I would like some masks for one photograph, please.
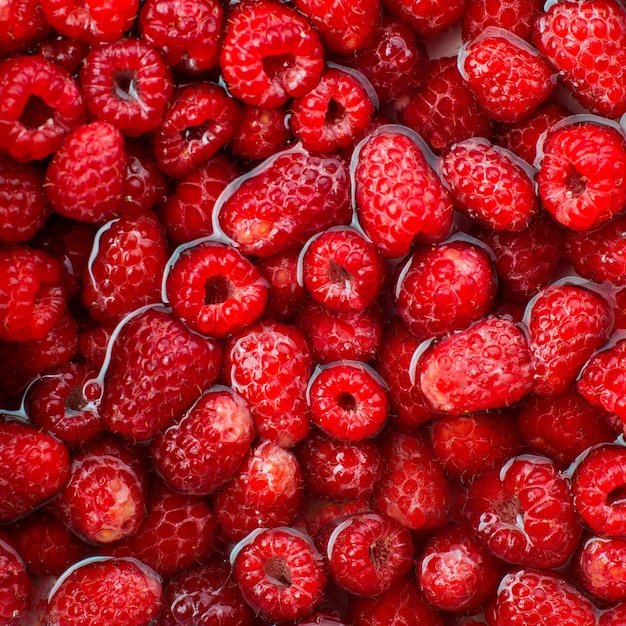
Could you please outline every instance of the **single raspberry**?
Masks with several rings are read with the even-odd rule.
[[[573,123],[553,130],[548,135],[543,147],[543,157],[537,177],[538,193],[543,206],[560,223],[574,231],[584,231],[600,226],[626,209],[626,144],[623,134],[611,126],[595,121],[577,123]]]
[[[293,318],[307,300],[306,289],[298,281],[299,251],[292,251],[278,254],[258,260],[257,267],[268,284],[268,298],[263,316],[279,322],[286,322]],[[311,343],[315,342],[314,334],[299,321],[297,325],[301,326],[310,339]]]
[[[41,5],[47,21],[58,33],[83,41],[92,46],[107,42],[112,42],[121,38],[124,32],[131,28],[136,17],[139,5],[139,0],[90,0],[86,2],[75,0],[41,0]]]
[[[492,470],[477,478],[470,486],[464,513],[473,529],[482,539],[494,555],[510,563],[542,568],[554,568],[563,565],[572,555],[578,544],[582,531],[574,506],[569,479],[560,474],[558,467],[548,457],[523,455],[509,459],[498,471]]]
[[[399,116],[402,123],[419,133],[437,155],[455,143],[471,137],[483,137],[490,140],[493,132],[491,120],[478,104],[474,95],[463,79],[458,69],[456,56],[431,61],[428,73],[421,87],[409,95],[408,101]]]
[[[135,137],[154,130],[161,122],[165,108],[172,95],[173,88],[169,70],[156,50],[143,40],[132,38],[125,38],[117,41],[92,48],[84,60],[80,74],[81,83],[86,103],[92,119],[110,123],[126,135]]]
[[[26,514],[57,494],[68,477],[70,468],[70,455],[67,446],[46,432],[26,423],[18,421],[4,421],[0,421],[0,473],[3,477],[0,481],[0,522],[8,522]]]
[[[466,0],[465,10],[462,20],[462,37],[464,41],[468,41],[476,37],[489,27],[498,27],[506,30],[526,41],[531,41],[534,23],[540,12],[540,3],[536,0],[499,0],[493,3],[486,0]]]
[[[224,10],[218,0],[195,0],[191,2],[177,0],[161,3],[155,0],[149,0],[142,4],[139,15],[138,24],[142,39],[160,51],[166,64],[183,72],[195,75],[217,66],[220,48],[224,14]]]
[[[380,452],[378,445],[373,441],[344,442],[330,437],[319,431],[313,431],[309,438],[295,450],[303,473],[307,493],[320,497],[335,500],[351,500],[367,498],[372,493],[381,471]]]
[[[269,320],[265,320],[253,325],[231,338],[225,348],[224,371],[225,380],[235,391],[246,399],[250,406],[257,435],[286,447],[293,446],[306,438],[310,429],[310,417],[306,397],[306,390],[313,367],[311,352],[306,336],[298,327]]]
[[[176,257],[166,276],[166,293],[174,315],[194,331],[218,338],[239,332],[257,321],[263,313],[267,300],[267,285],[256,266],[233,247],[213,242],[205,242],[193,247],[187,247]]]
[[[443,526],[446,521],[451,503],[451,492],[442,467],[433,457],[430,447],[424,439],[415,435],[409,435],[395,432],[389,435],[382,443],[382,460],[383,472],[375,494],[375,502],[378,510],[412,530],[430,530]]]
[[[352,500],[331,501],[317,498],[312,496],[304,499],[297,518],[294,522],[294,527],[300,528],[310,536],[316,538],[324,527],[332,523],[336,520],[342,519],[355,514],[373,512],[368,498]]]
[[[17,552],[16,547],[8,535],[3,530],[0,534],[0,579],[2,583],[0,590],[0,620],[7,626],[16,626],[27,612],[33,591],[33,584],[21,555]]]
[[[236,187],[219,208],[219,223],[225,234],[237,244],[243,253],[264,258],[299,247],[315,234],[331,226],[350,223],[352,216],[349,193],[350,179],[347,164],[340,158],[332,155],[324,156],[308,152],[301,148],[293,148],[277,154],[251,171],[245,179],[241,179]]]
[[[443,31],[457,23],[463,15],[465,0],[456,0],[446,3],[439,0],[383,0],[383,6],[389,13],[400,19],[409,26],[421,37],[427,37]]]
[[[452,525],[436,532],[425,544],[416,563],[416,573],[419,586],[426,600],[438,609],[455,613],[474,612],[481,610],[494,596],[502,574],[502,566],[470,529],[464,525]]]
[[[317,34],[309,22],[292,8],[273,0],[252,1],[248,0],[237,5],[229,14],[220,59],[221,70],[230,92],[247,104],[261,107],[274,108],[281,106],[290,98],[301,97],[317,84],[324,68],[323,50]]]
[[[270,621],[288,621],[307,616],[322,601],[326,580],[322,558],[309,538],[289,528],[276,528],[262,531],[246,540],[233,557],[233,576],[245,600],[255,612]]]
[[[148,626],[157,616],[161,606],[162,592],[162,583],[157,574],[139,561],[120,558],[95,557],[77,563],[65,572],[51,591],[46,613],[48,623],[55,624],[71,623],[76,621],[75,615],[80,614],[93,626],[124,626],[129,623],[138,626]]]
[[[611,118],[617,118],[626,112],[626,15],[621,4],[613,0],[591,0],[581,3],[568,0],[551,6],[535,22],[534,42],[540,51],[556,69],[563,84],[571,91],[581,104],[595,113]]]
[[[523,330],[507,318],[490,316],[479,321],[472,326],[448,337],[433,345],[420,360],[417,367],[416,379],[426,399],[434,410],[456,415],[509,406],[520,400],[532,390],[533,376],[530,351]]]
[[[82,125],[72,131],[55,154],[47,167],[45,189],[53,209],[60,215],[83,222],[93,224],[101,224],[117,216],[123,205],[124,181],[123,175],[126,169],[126,156],[122,134],[113,126],[105,122],[97,121]]]
[[[489,626],[547,626],[549,619],[556,623],[569,626],[595,626],[596,620],[593,604],[575,588],[558,574],[554,572],[537,570],[532,568],[520,568],[507,573],[501,581],[495,600],[486,612]]]
[[[61,264],[54,258],[42,251],[29,248],[24,246],[0,249],[0,340],[25,342],[45,338],[60,320],[67,308],[64,270]]]
[[[160,168],[171,177],[182,178],[212,157],[226,144],[233,134],[238,121],[239,109],[234,99],[219,85],[207,82],[198,82],[180,88],[175,94],[171,105],[165,113],[161,122],[152,133],[154,154]]]
[[[616,605],[602,612],[598,617],[598,626],[618,626],[626,620],[626,602],[621,602]]]
[[[356,200],[360,222],[365,232],[384,257],[400,257],[407,253],[417,236],[421,240],[439,241],[445,238],[451,226],[452,214],[452,201],[448,192],[430,165],[420,146],[412,136],[399,131],[395,126],[383,126],[365,141],[358,153],[355,174]]]
[[[515,416],[507,413],[491,413],[487,414],[475,414],[443,417],[432,422],[429,433],[429,437],[435,458],[443,467],[447,474],[465,484],[469,484],[480,475],[488,471],[497,469],[508,459],[522,452],[523,446],[517,430]]]
[[[20,0],[7,5],[0,18],[0,55],[4,56],[8,53],[27,53],[35,43],[48,35],[51,29],[47,22],[38,0]]]
[[[167,182],[165,176],[158,167],[150,149],[139,140],[127,139],[124,144],[127,156],[127,164],[125,176],[123,214],[131,214],[145,212],[155,209],[159,209],[166,199],[167,189]]]
[[[388,413],[388,396],[386,386],[374,370],[362,362],[354,361],[339,361],[322,366],[313,374],[307,393],[311,409],[311,418],[314,424],[328,435],[344,441],[359,441],[376,435],[384,426]]]
[[[123,215],[118,219],[103,226],[96,236],[91,257],[84,273],[81,300],[92,318],[98,321],[117,320],[143,306],[161,302],[161,283],[168,256],[167,245],[162,227],[155,215],[147,212],[132,216]]]
[[[450,147],[442,156],[441,171],[450,188],[456,207],[483,226],[496,231],[504,230],[517,231],[522,230],[539,211],[539,205],[534,186],[533,173],[510,152],[479,138],[469,138]]]
[[[0,143],[12,157],[21,162],[42,159],[54,153],[72,129],[85,122],[86,113],[84,101],[77,83],[66,70],[50,62],[38,55],[12,57],[0,63]]]
[[[203,338],[191,332],[180,322],[164,311],[152,308],[128,320],[113,344],[111,360],[107,367],[104,393],[100,408],[101,414],[108,429],[131,441],[146,440],[154,436],[158,430],[168,425],[194,402],[203,390],[211,386],[217,379],[221,361],[221,348],[215,341]]]
[[[41,42],[37,49],[37,53],[49,61],[64,68],[73,75],[77,74],[84,59],[91,47],[83,41],[53,33]]]
[[[184,626],[191,621],[197,626],[253,626],[255,623],[253,610],[247,605],[231,575],[231,567],[218,560],[212,560],[207,563],[183,570],[168,580],[164,590],[162,610],[159,619],[159,626]]]
[[[594,597],[609,603],[616,603],[626,599],[626,582],[623,575],[623,565],[626,554],[626,540],[622,538],[591,537],[583,542],[575,558],[575,569],[577,577],[585,591]]]
[[[495,270],[488,252],[481,246],[465,240],[455,240],[428,247],[417,247],[414,253],[397,267],[393,288],[394,303],[397,312],[415,337],[431,337],[444,335],[454,330],[465,328],[486,314],[490,309],[495,298],[497,287]]]
[[[237,471],[247,454],[254,437],[254,430],[249,408],[245,400],[225,388],[221,390],[208,391],[178,420],[155,438],[152,444],[152,457],[156,469],[170,487],[179,492],[194,495],[208,495],[216,491]]]
[[[299,509],[303,496],[303,478],[297,458],[293,452],[280,447],[269,441],[262,441],[255,445],[235,476],[213,499],[213,510],[226,537],[232,541],[239,541],[258,528],[268,528],[291,524]]]
[[[374,112],[374,105],[364,84],[353,74],[337,68],[330,68],[322,75],[319,82],[313,89],[294,101],[291,106],[292,112],[289,123],[295,137],[301,140],[306,149],[321,152],[333,152],[340,148],[344,148],[354,144],[368,127]]]

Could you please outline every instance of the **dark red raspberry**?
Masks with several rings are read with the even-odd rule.
[[[36,52],[49,61],[62,67],[72,74],[76,74],[89,50],[91,48],[86,42],[54,33],[40,43]]]
[[[294,523],[294,526],[300,527],[312,537],[314,538],[318,536],[323,527],[334,522],[336,520],[343,519],[349,516],[360,513],[373,512],[368,499],[332,501],[319,499],[312,497],[304,498],[298,517]]]
[[[127,164],[125,177],[123,213],[128,215],[160,208],[166,199],[167,185],[166,177],[158,167],[152,153],[146,145],[142,143],[140,139],[136,140],[129,139],[124,142],[127,156]]]
[[[33,584],[23,559],[18,553],[13,542],[3,530],[0,534],[0,576],[2,583],[0,590],[0,620],[8,626],[14,626],[27,612],[33,592]]]
[[[469,41],[489,27],[497,27],[508,30],[515,35],[527,41],[531,40],[535,21],[540,12],[540,3],[536,0],[500,0],[496,2],[490,2],[486,0],[466,0],[465,10],[462,20],[462,36],[464,41]]]
[[[279,253],[275,255],[261,259],[257,263],[257,267],[268,284],[268,298],[264,313],[265,317],[281,322],[290,321],[307,299],[306,289],[298,281],[299,251],[295,250],[291,252]],[[298,322],[307,335],[312,335],[307,328]],[[314,337],[310,336],[310,342],[314,343]]]
[[[622,538],[609,538],[596,536],[585,539],[576,555],[574,565],[578,580],[586,591],[594,597],[609,603],[614,603],[626,600],[626,582],[622,574],[624,560],[626,556],[626,540]]]

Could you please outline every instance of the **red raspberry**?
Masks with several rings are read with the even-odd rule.
[[[161,302],[161,281],[167,260],[167,245],[161,225],[153,214],[147,212],[133,216],[123,216],[101,228],[96,237],[92,254],[84,274],[81,300],[92,318],[98,321],[117,320],[143,306]]]
[[[291,325],[265,320],[250,327],[231,338],[226,347],[224,367],[224,375],[228,384],[250,404],[256,432],[258,436],[286,447],[292,447],[306,438],[310,429],[310,419],[306,396],[306,392],[313,365],[310,349],[305,335],[301,330]]]
[[[599,121],[584,121],[552,129],[543,147],[543,159],[537,176],[538,194],[543,207],[561,224],[575,231],[584,231],[600,226],[626,209],[626,145],[624,137],[620,131]]]
[[[622,602],[602,612],[598,617],[598,626],[620,626],[626,619],[626,602]]]
[[[70,131],[85,121],[85,105],[78,84],[65,69],[50,62],[38,55],[12,57],[0,63],[0,144],[17,160],[21,162],[43,159],[56,151]]]
[[[112,42],[121,38],[124,32],[130,30],[137,15],[139,0],[90,0],[86,2],[75,0],[41,0],[41,6],[48,22],[58,33],[83,41],[93,46],[106,42]]]
[[[623,564],[626,557],[626,540],[622,538],[591,537],[583,542],[576,556],[575,567],[577,578],[585,590],[594,597],[609,603],[616,603],[626,599],[626,582],[623,575]]]
[[[421,37],[430,36],[443,31],[458,22],[463,14],[465,2],[461,0],[456,0],[446,3],[439,0],[383,0],[383,6],[390,13],[400,19],[414,30]]]
[[[256,266],[234,248],[219,243],[205,242],[193,247],[186,247],[177,255],[166,276],[166,293],[174,315],[194,331],[218,338],[241,331],[255,322],[262,316],[267,300],[267,285]]]
[[[388,410],[388,397],[385,384],[373,369],[363,363],[356,361],[339,361],[323,366],[313,375],[307,393],[311,409],[311,419],[321,430],[330,436],[346,441],[359,441],[376,435],[382,428],[387,418]]]
[[[279,107],[289,99],[301,97],[317,85],[324,67],[323,49],[316,32],[305,18],[290,7],[271,0],[252,1],[247,0],[235,6],[228,17],[227,26],[220,57],[220,67],[230,92],[247,104],[269,108]]]
[[[353,594],[367,597],[376,596],[389,590],[411,569],[414,550],[411,534],[409,530],[393,519],[386,518],[374,513],[363,513],[336,520],[333,524],[323,530],[318,542],[321,551],[325,558],[331,577],[336,584]]]
[[[294,453],[278,446],[270,441],[261,441],[252,450],[250,454],[233,479],[214,497],[214,512],[226,537],[232,541],[239,541],[258,528],[268,528],[291,524],[295,518],[302,502],[304,485],[300,466]]]
[[[524,455],[509,459],[499,470],[490,471],[477,478],[469,488],[465,513],[470,524],[494,554],[507,562],[541,568],[554,568],[563,565],[572,555],[578,544],[582,531],[574,508],[569,479],[560,474],[556,465],[547,457]]]
[[[612,0],[590,0],[583,3],[567,0],[551,6],[535,23],[534,41],[540,51],[556,69],[563,84],[569,88],[582,105],[599,114],[611,118],[616,118],[626,112],[626,15],[621,4]]]
[[[504,230],[517,231],[522,230],[537,213],[540,209],[533,182],[534,172],[511,153],[480,138],[470,138],[454,145],[443,155],[441,166],[442,175],[450,187],[456,207],[480,224],[496,231]]]
[[[478,104],[474,95],[463,79],[458,69],[456,56],[431,61],[428,74],[422,86],[411,95],[407,104],[400,114],[401,121],[421,135],[433,151],[438,154],[455,143],[471,137],[483,137],[489,140],[493,132],[491,120]]]
[[[33,588],[33,584],[27,571],[25,563],[17,551],[8,535],[3,530],[0,534],[0,578],[2,582],[0,589],[0,620],[7,626],[16,626],[28,609]]]
[[[462,21],[462,36],[464,41],[468,41],[476,37],[489,27],[498,27],[509,31],[524,40],[530,41],[532,36],[534,23],[540,12],[540,3],[536,0],[499,0],[493,3],[486,0],[467,0]]]
[[[344,148],[354,144],[370,124],[374,111],[374,105],[366,87],[357,76],[337,68],[330,68],[322,75],[318,84],[310,91],[292,102],[292,113],[289,122],[294,135],[301,140],[306,149],[321,152],[333,152],[340,148]]]
[[[0,18],[0,55],[4,56],[7,53],[15,52],[19,53],[26,52],[38,40],[42,39],[49,33],[50,29],[38,0],[20,0],[8,3]]]
[[[120,558],[95,557],[80,562],[68,569],[51,591],[46,613],[48,624],[68,624],[76,621],[75,615],[80,614],[93,626],[124,626],[129,623],[138,626],[148,626],[158,614],[161,605],[162,591],[162,584],[156,573],[138,561]]]
[[[382,461],[383,471],[375,496],[376,506],[380,512],[396,520],[408,528],[414,530],[431,530],[442,526],[446,521],[451,501],[451,492],[442,468],[434,459],[432,452],[425,440],[418,436],[393,433],[385,439],[382,445]]]
[[[212,157],[226,144],[233,134],[239,114],[238,106],[222,87],[216,84],[207,82],[198,82],[180,88],[160,123],[152,134],[155,157],[160,168],[171,177],[182,178]]]
[[[0,522],[8,522],[26,514],[59,492],[69,475],[70,457],[67,447],[60,441],[44,431],[23,422],[2,420],[0,424],[0,475],[4,477],[0,482]]]
[[[523,330],[508,319],[490,316],[479,321],[472,326],[442,340],[431,347],[422,358],[417,366],[416,379],[426,399],[434,410],[456,415],[505,407],[515,403],[532,391],[533,377],[530,351]]]
[[[163,599],[163,606],[159,621],[159,626],[184,626],[192,622],[196,626],[252,626],[256,624],[253,611],[248,607],[231,575],[230,567],[218,560],[212,560],[205,564],[186,569],[177,574],[168,581],[165,587]]]
[[[306,289],[298,281],[299,251],[292,251],[278,254],[261,259],[257,263],[257,267],[268,284],[268,298],[264,314],[266,318],[273,319],[280,322],[290,320],[306,301],[307,297]],[[314,335],[300,321],[298,323],[303,329],[307,335]],[[315,342],[315,338],[310,336],[311,343]]]
[[[160,51],[167,65],[186,73],[198,74],[217,66],[220,49],[224,12],[219,0],[194,0],[190,2],[179,0],[171,0],[165,3],[149,0],[142,4],[139,15],[138,25],[142,37],[146,42]]]
[[[417,581],[425,599],[438,609],[455,613],[474,612],[479,610],[494,596],[502,574],[500,564],[470,529],[463,525],[454,525],[440,530],[427,541],[416,564]]]
[[[127,38],[92,48],[85,58],[80,75],[85,100],[92,119],[96,119],[110,123],[126,135],[135,137],[151,131],[158,127],[161,122],[166,105],[171,98],[173,89],[170,73],[157,51],[147,43],[139,39]]]
[[[361,225],[381,254],[387,257],[400,257],[407,253],[416,237],[429,241],[439,241],[445,238],[451,226],[452,216],[452,199],[432,168],[416,139],[393,126],[383,126],[365,141],[358,153],[355,172],[356,200]]]
[[[233,556],[233,572],[234,578],[245,600],[257,614],[269,621],[288,621],[307,616],[321,602],[326,581],[322,559],[311,541],[305,536],[289,528],[273,528],[251,536]]]
[[[0,340],[25,342],[45,338],[60,320],[66,309],[66,291],[64,286],[65,278],[61,264],[49,255],[42,251],[21,246],[12,248],[0,249]]]
[[[36,52],[49,61],[58,65],[64,68],[73,75],[78,72],[83,61],[90,48],[88,44],[83,41],[52,33],[53,34],[41,42]]]
[[[131,441],[149,440],[160,429],[165,427],[192,404],[204,389],[208,388],[217,378],[221,361],[221,349],[215,341],[203,338],[191,332],[180,322],[163,311],[152,308],[127,321],[113,345],[110,363],[106,370],[105,388],[100,411],[108,429]]]
[[[331,309],[339,311],[363,311],[376,301],[382,290],[385,278],[386,268],[383,260],[372,243],[357,231],[350,228],[333,228],[314,237],[307,245],[302,256],[302,281],[307,290],[315,300]]]
[[[430,433],[430,441],[436,460],[441,464],[448,475],[466,484],[470,483],[481,474],[500,467],[506,460],[522,452],[522,443],[518,434],[514,415],[504,413],[502,414],[475,414],[443,417],[432,422]]]
[[[465,328],[488,312],[493,303],[497,290],[495,270],[487,250],[471,241],[455,240],[428,247],[420,247],[397,268],[393,288],[395,309],[416,337],[427,337],[444,335],[454,330]]]
[[[152,457],[156,469],[169,485],[178,492],[196,495],[208,495],[214,492],[236,472],[246,456],[254,437],[253,423],[247,403],[239,396],[225,388],[221,390],[208,391],[178,420],[155,438],[152,444]]]
[[[295,450],[300,463],[305,482],[307,493],[324,498],[335,500],[365,499],[372,493],[381,471],[380,452],[377,444],[372,441],[344,442],[328,436],[318,431],[313,431],[310,437]]]
[[[53,209],[62,216],[91,224],[101,224],[117,216],[123,205],[124,181],[123,175],[126,169],[126,155],[122,134],[113,126],[105,122],[98,121],[80,126],[72,131],[52,158],[46,171],[45,189]]]
[[[124,204],[121,212],[129,215],[148,211],[154,208],[158,208],[164,203],[166,196],[166,177],[159,169],[150,149],[139,140],[128,139],[125,143],[125,147],[127,155],[127,162],[124,191]]]
[[[300,527],[312,537],[317,537],[321,531],[323,527],[334,522],[336,520],[345,518],[348,516],[360,513],[372,512],[368,499],[364,499],[333,501],[324,500],[311,497],[307,497],[302,504],[298,517],[295,522],[294,526]]]
[[[243,253],[264,258],[281,252],[285,252],[303,245],[312,235],[333,225],[350,223],[352,216],[349,193],[350,179],[347,165],[342,159],[331,155],[325,156],[313,154],[300,148],[294,148],[278,154],[251,171],[245,179],[240,179],[238,185],[219,208],[219,223],[225,234],[237,244]]]
[[[557,573],[529,568],[521,568],[512,571],[505,575],[500,584],[495,601],[487,610],[487,618],[490,626],[547,626],[549,621],[566,626],[593,626],[597,623],[594,608],[590,601]]]

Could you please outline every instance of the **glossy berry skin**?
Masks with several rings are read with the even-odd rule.
[[[533,383],[530,351],[527,340],[521,328],[508,319],[490,316],[480,320],[468,328],[451,335],[434,344],[423,356],[417,366],[416,379],[428,403],[434,410],[455,415],[509,406],[520,400],[532,390]]]
[[[136,560],[97,557],[79,562],[67,571],[51,593],[46,612],[47,623],[60,625],[73,622],[76,611],[81,611],[92,626],[123,626],[131,623],[140,626],[148,626],[157,615],[160,609],[162,596],[162,582],[154,571]]]
[[[230,13],[220,56],[220,67],[230,92],[237,98],[250,105],[272,108],[280,107],[290,98],[301,97],[318,83],[324,67],[323,49],[317,34],[308,21],[293,9],[273,0],[264,0],[260,2],[244,2],[236,6]]]
[[[626,541],[622,538],[611,538],[592,536],[582,542],[581,546],[576,555],[575,566],[577,577],[584,589],[594,597],[612,604],[626,599],[626,587],[623,568],[624,558],[626,551]]]
[[[214,492],[236,472],[247,454],[254,437],[254,430],[249,408],[246,402],[227,388],[208,391],[178,420],[153,440],[152,455],[156,469],[169,485],[179,492],[194,495],[208,495]]]
[[[468,41],[476,37],[489,27],[498,27],[509,31],[524,40],[531,41],[534,23],[539,14],[540,4],[535,0],[501,0],[496,3],[491,3],[485,0],[467,0],[462,21],[462,36],[464,41]]]
[[[18,553],[14,544],[6,533],[2,532],[0,536],[0,577],[2,584],[0,591],[0,617],[1,623],[11,626],[16,626],[28,609],[33,588],[33,584],[22,558]]]
[[[18,2],[12,3],[3,14],[0,20],[0,50],[3,55],[12,52],[26,52],[30,46],[49,34],[50,29],[39,3],[34,0],[21,0]]]
[[[289,252],[281,253],[257,260],[257,267],[268,284],[268,299],[264,313],[265,317],[280,322],[287,322],[293,319],[296,313],[300,311],[307,300],[308,295],[303,285],[298,282],[299,250],[294,250]],[[315,343],[314,333],[298,322],[301,327],[309,337],[311,344]],[[315,351],[313,344],[311,348]]]
[[[356,514],[373,512],[368,499],[345,500],[335,501],[319,499],[314,497],[304,499],[298,516],[294,522],[294,527],[301,529],[313,538],[317,538],[320,534],[323,528],[337,520]]]
[[[426,3],[419,0],[413,0],[406,2],[399,0],[383,0],[383,5],[385,9],[411,27],[419,36],[424,37],[438,33],[455,24],[463,15],[464,3],[456,0],[449,3],[445,3],[438,0],[430,0]]]
[[[241,549],[236,552],[233,561],[233,576],[245,600],[256,613],[269,620],[288,621],[307,616],[321,602],[326,581],[322,558],[309,538],[289,528],[278,528],[261,531],[242,543]]]

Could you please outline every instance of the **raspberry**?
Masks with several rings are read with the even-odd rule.
[[[38,40],[42,39],[51,31],[42,10],[40,3],[36,0],[20,0],[7,5],[0,19],[0,52],[3,56],[7,53],[13,52],[24,53]]]
[[[626,599],[626,585],[621,572],[626,552],[626,540],[619,538],[592,537],[584,542],[576,556],[575,565],[577,577],[584,589],[594,597],[610,603],[620,602]]]
[[[421,37],[430,36],[445,30],[460,20],[464,9],[464,2],[457,0],[447,3],[437,0],[383,0],[383,6],[390,13],[408,25]]]
[[[291,252],[281,253],[261,259],[257,262],[257,267],[268,284],[268,298],[264,313],[265,317],[281,322],[287,322],[298,312],[307,299],[306,289],[298,281],[299,251]],[[312,344],[316,341],[314,335],[300,319],[298,323],[309,337]],[[312,346],[314,353],[316,348]],[[351,316],[350,312],[346,315]],[[335,315],[334,311],[331,315]]]
[[[509,31],[524,40],[531,41],[534,23],[540,12],[540,3],[536,0],[500,0],[496,3],[485,0],[467,0],[465,7],[465,12],[462,19],[462,36],[464,41],[468,41],[476,37],[489,27],[498,27]]]
[[[9,537],[3,531],[0,535],[0,577],[3,582],[0,591],[0,619],[8,626],[13,626],[27,611],[33,587],[32,582],[22,558],[18,553]]]
[[[72,74],[77,73],[90,47],[89,45],[82,41],[61,35],[53,35],[42,41],[37,50],[39,54],[49,61],[62,67]]]
[[[166,179],[164,174],[160,171],[152,154],[146,146],[138,140],[125,140],[125,148],[127,156],[127,162],[124,191],[124,204],[121,212],[129,215],[149,211],[154,208],[158,208],[164,203],[166,196]]]
[[[364,499],[333,501],[318,499],[311,497],[304,500],[299,515],[294,524],[295,527],[301,527],[312,537],[318,537],[323,528],[327,525],[332,523],[336,520],[341,519],[354,514],[372,512],[368,499]]]

